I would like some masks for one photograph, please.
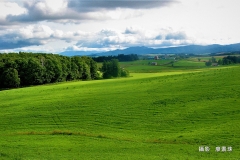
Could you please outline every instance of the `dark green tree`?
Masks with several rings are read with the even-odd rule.
[[[209,61],[213,63],[217,63],[216,58],[214,57],[212,57]]]
[[[55,74],[54,69],[54,65],[52,61],[53,60],[48,59],[45,61],[44,68],[45,66],[44,75],[44,83],[49,83],[53,81]]]
[[[63,63],[61,63],[62,71],[62,76],[60,81],[66,81],[67,79],[67,77],[69,70],[67,67],[67,64]]]
[[[210,61],[206,62],[205,63],[206,66],[211,66],[212,64],[212,62]]]
[[[82,79],[85,80],[90,80],[91,78],[90,67],[85,63],[83,64],[83,68]]]
[[[73,61],[71,61],[70,68],[70,73],[69,71],[70,79],[71,80],[79,79],[80,77],[80,73],[79,73],[77,64]]]
[[[98,71],[97,62],[95,62],[95,61],[91,59],[90,62],[90,67],[91,79],[97,79],[99,77],[97,71]]]
[[[101,70],[103,73],[103,78],[111,78],[111,66],[109,61],[104,61],[102,66]]]
[[[0,88],[3,88],[4,87],[3,82],[2,80],[5,78],[2,78],[4,70],[4,63],[0,61]]]
[[[20,83],[22,86],[27,85],[29,84],[28,79],[29,73],[28,69],[29,71],[28,60],[27,58],[20,58],[16,60],[16,61],[18,68],[17,68],[19,76],[21,82]]]
[[[18,76],[18,71],[16,69],[12,68],[7,68],[2,74],[1,78],[1,82],[2,82],[4,87],[7,88],[14,88],[19,87],[20,83],[20,78]]]
[[[45,68],[44,73],[44,83],[56,82],[61,81],[62,75],[62,66],[60,62],[56,58],[52,57],[48,57],[45,61],[44,64],[41,62],[40,62],[43,67]]]
[[[129,71],[123,68],[121,68],[121,77],[129,77]]]
[[[84,60],[79,57],[72,57],[71,60],[72,63],[75,63],[76,66],[72,66],[75,67],[77,66],[77,69],[75,69],[75,79],[82,79],[82,76],[84,72]]]
[[[218,65],[222,65],[223,64],[223,60],[221,59],[218,60]]]
[[[28,61],[28,68],[26,72],[27,72],[27,84],[30,85],[42,84],[44,81],[44,69],[42,65],[41,65],[39,61],[33,58],[30,58]]]
[[[109,62],[111,62],[112,70],[112,76],[115,77],[120,77],[121,71],[120,67],[119,62],[117,59],[113,59]]]
[[[229,59],[225,57],[223,59],[223,63],[222,61],[223,65],[228,65],[232,63],[233,62]]]
[[[103,64],[102,69],[101,69],[103,73],[103,78],[119,77],[121,76],[121,70],[117,59],[113,59],[109,61],[104,61]]]

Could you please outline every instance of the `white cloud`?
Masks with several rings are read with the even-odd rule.
[[[13,15],[17,15],[22,14],[25,12],[26,12],[28,11],[24,8],[20,6],[15,2],[0,1],[1,17],[4,17],[9,14]]]
[[[14,12],[6,13],[4,16],[6,17],[5,24],[11,24],[11,23],[15,24],[16,22],[20,23],[24,23],[29,22],[27,23],[42,21],[52,21],[62,23],[77,23],[90,20],[97,20],[120,19],[124,19],[139,16],[142,14],[140,11],[133,11],[133,9],[145,9],[156,8],[170,5],[171,4],[176,2],[172,0],[165,1],[167,0],[142,1],[127,1],[123,0],[119,1],[111,0],[113,1],[108,1],[102,0],[94,1],[78,0],[80,1],[66,0],[57,0],[57,4],[55,0],[31,0],[29,1],[23,1],[23,7],[21,7],[16,3],[11,3],[10,8],[19,8],[20,12],[12,13]],[[2,1],[1,5],[9,6],[10,4]]]
[[[124,32],[120,31],[108,29],[105,29],[98,32],[94,32],[86,34],[87,33],[83,34],[80,35],[78,43],[75,44],[73,48],[69,48],[67,49],[79,50],[82,48],[91,48],[100,49],[104,48],[104,49],[108,48],[110,50],[117,48],[124,48],[134,46],[142,46],[142,45],[150,47],[161,47],[164,45],[171,46],[182,45],[191,44],[194,42],[190,39],[192,38],[187,37],[186,33],[182,31],[174,32],[173,31],[168,29],[150,30],[144,29],[140,27],[127,27]],[[157,38],[161,36],[161,39]]]
[[[11,29],[5,30],[5,31],[0,33],[0,41],[2,45],[1,45],[0,49],[11,49],[24,47],[38,45],[42,45],[47,43],[55,38],[60,38],[56,36],[53,36],[62,31],[57,30],[55,31],[50,28],[50,27],[43,25],[29,25],[27,26],[22,28],[16,29]],[[63,38],[67,38],[69,37],[65,37]]]
[[[239,43],[240,32],[238,31],[240,27],[239,19],[240,9],[239,11],[240,0],[190,0],[167,1],[165,0],[149,1],[143,0],[134,0],[130,1],[126,0],[112,0],[108,1],[102,0],[94,1],[96,0],[60,0],[56,2],[55,0],[2,0],[0,4],[1,13],[0,18],[0,49],[33,48],[41,50],[49,47],[49,50],[61,50],[62,48],[76,50],[109,50],[134,46],[163,47],[190,44],[211,44],[215,43],[222,44]]]
[[[114,10],[105,11],[106,16],[109,17],[114,20],[127,19],[129,19],[137,17],[141,17],[143,14],[142,10],[138,9],[135,10],[123,8],[117,8]]]

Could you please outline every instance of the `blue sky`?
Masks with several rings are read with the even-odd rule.
[[[153,1],[141,0],[53,0],[0,0],[0,7],[1,11],[0,18],[0,52],[10,52],[27,51],[38,52],[59,53],[65,51],[106,51],[118,49],[122,49],[133,46],[145,46],[154,48],[194,44],[199,44],[203,45],[212,44],[226,44],[239,43],[240,31],[239,33],[240,23],[240,12],[239,8],[240,4],[240,0],[155,0]]]

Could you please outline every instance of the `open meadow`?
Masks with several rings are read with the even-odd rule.
[[[202,61],[200,62],[194,60],[196,59],[193,58],[192,59],[176,60],[177,61],[171,60],[141,60],[130,62],[121,62],[121,67],[126,68],[131,72],[134,73],[149,73],[166,72],[183,71],[195,69],[206,68],[205,64],[206,63]],[[152,62],[156,62],[157,63],[156,67],[155,65],[151,65]]]
[[[130,77],[104,80],[84,81],[69,82],[0,91],[0,159],[26,160],[79,159],[100,159],[104,160],[109,159],[135,160],[144,159],[149,160],[153,159],[160,160],[224,160],[240,160],[240,154],[240,73],[240,65],[231,66],[205,67],[204,62],[190,61],[180,61],[168,66],[150,66],[144,61],[122,63],[120,65],[130,70]],[[199,151],[202,146],[205,151]],[[226,151],[222,150],[226,147]]]

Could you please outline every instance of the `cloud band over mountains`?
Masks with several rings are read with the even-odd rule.
[[[181,45],[185,44],[190,43],[189,39],[184,32],[175,32],[171,30],[164,30],[154,31],[148,30],[141,28],[128,27],[123,31],[118,31],[107,29],[101,30],[97,32],[86,32],[80,31],[68,32],[64,32],[61,30],[54,30],[47,26],[43,25],[30,25],[22,28],[7,30],[8,31],[0,34],[0,42],[1,44],[0,49],[12,49],[30,46],[43,45],[52,41],[61,40],[67,42],[76,41],[75,48],[71,49],[79,50],[82,48],[113,48],[137,46],[143,44],[149,47],[157,47],[168,44],[171,45]]]

